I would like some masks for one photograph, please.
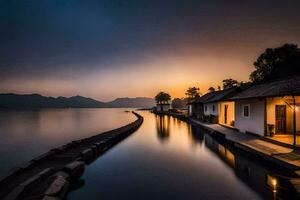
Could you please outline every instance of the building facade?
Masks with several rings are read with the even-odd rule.
[[[254,99],[248,99],[244,100],[239,100],[235,101],[234,112],[235,116],[235,120],[234,127],[238,129],[239,131],[244,132],[254,133],[263,136],[265,127],[264,126],[264,104],[265,104],[264,100]]]
[[[194,102],[194,107],[199,106],[197,107],[203,111],[195,111],[193,112],[193,116],[198,116],[197,118],[201,119],[206,122],[213,123],[220,123],[223,125],[232,126],[234,122],[234,102],[232,101],[228,101],[227,99],[233,96],[240,89],[237,87],[234,87],[227,89],[208,93],[198,99]]]
[[[219,103],[219,124],[226,125],[224,126],[234,127],[235,125],[235,102],[233,101],[222,101],[220,102]]]
[[[299,111],[300,103],[300,75],[283,79],[271,81],[266,83],[258,84],[254,85],[230,98],[231,101],[234,101],[234,127],[238,129],[239,131],[247,133],[252,133],[286,143],[293,144],[300,144],[300,115]]]
[[[171,108],[170,104],[168,103],[158,103],[155,108],[156,108],[156,111],[161,112],[166,112],[170,110]]]

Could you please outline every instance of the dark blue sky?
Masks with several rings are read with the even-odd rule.
[[[209,85],[217,86],[222,79],[229,76],[241,80],[247,80],[249,72],[254,69],[252,64],[256,57],[267,47],[274,47],[287,42],[299,44],[300,40],[300,1],[194,1],[162,0],[158,1],[85,0],[1,0],[0,5],[0,92],[19,92],[23,93],[38,92],[47,95],[71,95],[80,94],[106,100],[120,96],[152,96],[159,89],[169,90],[175,96],[184,95],[184,88],[192,84],[199,85],[205,91]]]

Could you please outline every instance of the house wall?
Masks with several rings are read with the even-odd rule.
[[[233,124],[231,123],[235,121],[235,110],[234,112],[235,108],[235,103],[233,102],[228,101],[226,102],[220,102],[219,105],[219,123],[225,125],[230,126]],[[227,123],[225,123],[225,105],[227,105],[228,106],[227,111]]]
[[[170,105],[159,105],[159,104],[156,106],[156,110],[159,111],[168,111],[170,109]]]
[[[242,132],[249,132],[259,134],[259,135],[264,136],[264,117],[265,113],[264,108],[264,100],[252,99],[248,100],[239,100],[235,101],[235,127],[241,131]],[[248,117],[244,117],[243,114],[243,105],[250,105],[250,116]]]
[[[188,104],[188,114],[189,116],[193,116],[194,108],[195,107],[194,104],[190,104],[189,106]]]
[[[271,124],[275,125],[276,124],[275,121],[276,116],[275,111],[276,105],[286,105],[286,129],[287,133],[292,134],[293,132],[293,109],[289,106],[288,106],[287,102],[291,102],[292,98],[287,96],[286,97],[282,97],[268,98],[267,101],[267,124]],[[296,113],[296,128],[298,132],[300,129],[300,110],[297,110]],[[299,103],[300,101],[300,97],[296,97],[296,103]]]
[[[219,111],[217,110],[219,110],[218,105],[218,103],[205,103],[204,106],[204,115],[212,115],[217,116],[219,115]],[[205,110],[205,105],[207,108],[206,112]],[[215,108],[215,110],[213,110],[213,105]]]
[[[202,103],[198,103],[196,104],[192,104],[192,116],[197,117],[195,118],[200,118],[202,117],[204,112],[203,109],[203,105]]]

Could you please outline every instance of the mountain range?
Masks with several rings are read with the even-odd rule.
[[[4,94],[0,94],[0,108],[120,108],[124,107],[129,108],[152,108],[155,104],[155,100],[152,98],[143,97],[129,98],[128,97],[122,98],[118,98],[110,102],[103,102],[90,98],[81,96],[65,97],[46,97],[39,94],[22,94],[6,93]]]

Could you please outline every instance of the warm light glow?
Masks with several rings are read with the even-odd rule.
[[[267,175],[267,184],[272,188],[274,193],[276,193],[277,192],[278,182],[277,178],[271,175]]]
[[[278,180],[274,179],[272,181],[273,186],[276,187],[277,185],[277,181]]]
[[[294,99],[289,97],[287,98],[288,97],[284,97],[286,98],[285,103],[286,101],[286,104],[290,106],[292,110],[298,111],[300,106],[300,103],[295,102],[294,104]]]
[[[225,160],[230,166],[234,168],[235,166],[235,157],[233,153],[228,149],[223,146],[224,145],[218,144],[219,155],[224,159],[225,159]]]
[[[188,87],[194,86],[199,87],[202,94],[206,93],[209,87],[216,87],[222,84],[222,80],[231,77],[241,81],[246,81],[251,70],[251,67],[243,68],[240,59],[231,59],[221,55],[216,55],[212,56],[206,55],[201,56],[196,52],[189,52],[185,54],[175,55],[163,55],[151,58],[150,60],[140,61],[128,64],[130,66],[121,67],[127,63],[117,64],[109,69],[102,69],[103,65],[99,64],[99,69],[96,68],[81,74],[74,74],[66,76],[63,80],[58,76],[54,76],[42,77],[38,76],[29,78],[24,78],[20,77],[2,82],[0,88],[0,92],[35,93],[39,93],[46,96],[66,96],[79,95],[91,97],[103,101],[109,101],[115,98],[122,97],[154,97],[158,91],[167,91],[173,98],[177,98],[185,97],[185,92]],[[220,66],[226,71],[220,70]],[[219,58],[216,61],[215,56]]]
[[[299,105],[298,104],[294,105],[295,104],[290,104],[290,105],[293,111],[294,110],[297,112],[299,109]]]
[[[168,3],[161,1],[154,4],[150,1],[138,1],[138,3],[121,3],[114,1],[108,1],[104,3],[97,1],[66,1],[69,3],[60,3],[47,0],[23,5],[22,1],[1,1],[0,8],[2,27],[0,37],[0,81],[0,93],[39,93],[45,96],[71,96],[78,95],[90,97],[102,101],[109,101],[119,97],[153,97],[157,92],[162,90],[170,93],[172,97],[184,97],[186,89],[193,86],[200,87],[200,93],[206,93],[209,87],[222,86],[222,80],[232,78],[241,81],[248,81],[250,73],[255,69],[253,64],[265,49],[278,47],[286,43],[300,44],[300,36],[298,6],[296,2],[288,3],[283,1],[270,4],[257,1],[252,1],[246,5],[238,2],[232,3],[224,2],[216,3],[209,1],[172,1]],[[271,12],[265,12],[265,7]]]

